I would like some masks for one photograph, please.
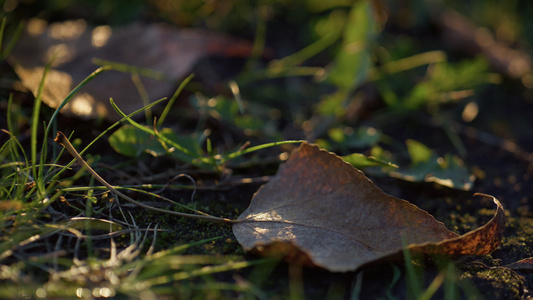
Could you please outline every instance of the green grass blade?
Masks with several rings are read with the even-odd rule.
[[[13,144],[12,147],[11,159],[14,163],[15,162],[19,161],[19,157],[17,147],[21,150],[22,155],[24,158],[24,164],[27,168],[31,168],[30,164],[29,163],[28,158],[25,151],[23,147],[18,140],[15,135],[14,135],[10,132],[3,131],[10,135],[10,141],[11,141],[17,146],[16,148]]]
[[[271,68],[248,72],[243,75],[238,77],[236,81],[238,82],[240,86],[244,86],[252,83],[256,81],[279,78],[289,77],[306,76],[319,76],[325,74],[325,69],[321,67],[308,67],[305,66],[301,67],[279,68]]]
[[[10,94],[8,100],[8,107],[6,119],[7,119],[7,124],[8,130],[10,134],[16,134],[15,129],[15,128],[12,117],[13,107],[13,94]]]
[[[97,141],[118,125],[129,117],[131,117],[141,112],[148,107],[151,107],[156,105],[160,103],[161,102],[166,100],[166,98],[162,98],[154,102],[131,113],[125,117],[123,117],[118,121],[117,121],[110,126],[105,130],[102,132],[87,145],[83,150],[79,152],[81,156],[82,155]],[[51,178],[50,180],[54,180],[55,179],[65,171],[66,169],[63,169]],[[67,170],[69,167],[76,162],[76,159],[72,159],[66,166]],[[64,151],[64,147],[61,151],[62,152]]]
[[[40,111],[42,100],[42,93],[45,85],[46,77],[50,70],[54,57],[52,57],[48,62],[45,67],[43,73],[41,81],[38,88],[33,109],[31,132],[30,142],[31,144],[31,157],[33,179],[37,185],[38,197],[43,199],[45,190],[44,183],[41,179],[43,170],[42,162],[44,159],[45,153],[41,153],[41,156],[39,160],[41,163],[38,169],[37,166],[37,143],[39,123],[39,119]],[[43,141],[43,149],[46,149],[46,137]]]
[[[25,22],[21,21],[18,26],[11,40],[0,52],[0,61],[4,60],[9,54],[18,40],[22,32],[22,30],[25,26]],[[3,45],[4,36],[5,30],[5,28],[7,21],[6,17],[4,17],[0,26],[0,46]]]
[[[11,140],[7,140],[1,147],[0,145],[0,155],[10,144]],[[12,162],[10,163],[0,165],[0,169],[4,167],[2,166],[6,166],[12,164],[17,164],[21,162]],[[11,136],[9,132],[3,131],[4,132],[7,134],[9,134]],[[0,157],[0,158],[4,158],[2,157]]]
[[[196,159],[200,159],[200,161],[205,162],[205,159],[194,154],[190,152],[186,149],[180,145],[172,141],[152,130],[146,127],[141,125],[133,120],[129,117],[124,114],[116,105],[112,99],[109,100],[111,104],[116,111],[132,125],[140,130],[145,132],[158,138],[162,142],[170,145],[179,151],[191,157],[191,164]]]
[[[251,52],[247,62],[242,70],[253,70],[258,64],[259,60],[263,54],[265,49],[266,39],[266,29],[267,29],[265,17],[266,17],[264,13],[261,13],[261,10],[258,10],[256,21],[256,25],[254,37],[255,37],[252,46]]]
[[[157,128],[160,128],[164,122],[169,112],[177,98],[188,83],[194,78],[194,74],[192,74],[188,76],[188,77],[184,79],[165,107],[157,123]]]
[[[413,69],[421,66],[445,62],[447,61],[447,58],[445,52],[440,50],[435,50],[413,55],[408,57],[385,63],[381,66],[371,68],[369,76],[370,80],[375,81],[382,79],[385,75],[389,75]]]
[[[162,185],[142,184],[144,185],[124,186],[114,186],[115,189],[120,190],[126,190],[130,192],[134,192],[139,193],[165,201],[181,208],[185,210],[199,214],[205,214],[203,212],[182,204],[152,192],[140,189],[141,188],[151,188],[149,189],[158,188],[165,188],[169,186],[165,185]],[[104,186],[91,186],[89,187],[71,187],[62,189],[63,192],[85,191],[94,190],[110,190]],[[174,186],[183,189],[194,189],[194,187],[188,186]]]
[[[169,276],[165,275],[152,278],[142,282],[148,286],[152,286],[166,284],[175,281],[179,281],[191,278],[234,270],[245,268],[252,266],[270,262],[274,260],[271,258],[267,258],[251,261],[247,261],[229,262],[225,264],[216,265],[212,266],[205,266],[205,267],[189,271],[185,271],[176,273]]]
[[[301,143],[306,141],[304,140],[289,140],[285,141],[275,142],[263,144],[256,146],[237,151],[226,155],[222,162],[222,163],[243,155],[249,153],[270,147],[288,144]]]
[[[342,31],[339,28],[339,30],[331,32],[312,44],[293,54],[292,54],[270,64],[269,68],[276,69],[287,69],[298,66],[305,61],[309,59],[323,51],[337,41],[338,41],[341,36]]]
[[[441,271],[434,279],[424,292],[418,297],[418,300],[430,300],[434,297],[433,296],[442,285],[446,278],[446,274],[445,271]]]
[[[2,45],[3,41],[3,37],[7,20],[6,17],[4,17],[0,26],[0,48]],[[4,60],[3,59],[3,50],[0,54],[0,61]]]
[[[101,73],[113,69],[109,66],[105,66],[99,68],[92,73],[87,77],[71,91],[58,107],[50,119],[47,127],[45,132],[46,136],[49,133],[51,125],[55,123],[54,122],[57,116],[61,110],[72,98],[80,89],[92,80]]]
[[[172,81],[162,72],[146,68],[139,67],[126,64],[109,61],[96,58],[92,59],[92,63],[96,65],[108,67],[116,71],[133,74],[137,74],[144,77],[151,78],[158,80],[165,81]]]
[[[406,273],[406,277],[407,293],[408,297],[414,299],[418,298],[422,293],[421,283],[417,275],[414,264],[413,264],[410,250],[407,247],[407,245],[404,240],[402,240],[403,248],[403,254],[405,262]]]
[[[47,148],[46,141],[52,126],[57,127],[55,120],[57,116],[61,110],[72,98],[78,91],[97,76],[103,72],[107,71],[112,68],[105,66],[99,68],[92,73],[88,76],[69,93],[57,108],[50,119],[48,125],[45,130],[43,140],[42,150],[42,154],[40,158],[40,164],[42,165],[46,158],[46,150]],[[56,162],[59,158],[59,156],[56,156]],[[48,172],[45,176],[49,176]]]
[[[4,148],[4,146],[10,147],[10,159],[12,163],[6,164],[15,167],[14,172],[6,176],[3,176],[2,180],[10,183],[10,187],[4,199],[8,198],[15,199],[22,199],[24,196],[24,190],[26,185],[29,181],[29,171],[31,171],[26,154],[22,146],[15,136],[9,132],[3,131],[10,135],[10,139],[2,146],[2,151]],[[25,160],[24,162],[19,162],[19,154],[18,149],[20,149]]]
[[[132,81],[136,88],[144,106],[148,105],[150,102],[148,93],[145,86],[142,82],[140,77],[138,73],[132,73],[131,76]],[[144,109],[145,115],[145,117],[147,121],[152,120],[152,113],[151,109],[146,109],[145,111]]]

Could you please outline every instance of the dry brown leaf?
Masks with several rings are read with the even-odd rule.
[[[303,143],[280,168],[277,174],[255,194],[248,209],[238,219],[239,223],[233,225],[233,232],[244,249],[270,255],[276,253],[290,256],[290,259],[319,266],[332,271],[346,272],[355,270],[364,265],[401,253],[404,245],[408,245],[409,249],[422,253],[451,255],[484,254],[492,252],[501,242],[504,223],[502,206],[493,198],[498,207],[495,217],[487,224],[476,230],[461,236],[446,229],[444,225],[426,212],[407,201],[390,196],[377,187],[361,172],[334,154],[320,149],[315,145]]]
[[[111,61],[156,71],[164,80],[142,77],[141,80],[151,101],[170,96],[183,78],[188,75],[198,60],[211,54],[218,54],[226,56],[247,56],[251,50],[251,43],[206,31],[176,28],[166,24],[144,24],[136,23],[123,28],[113,29],[108,26],[90,27],[82,20],[48,24],[45,21],[34,19],[29,22],[25,32],[12,53],[10,59],[23,84],[35,94],[41,80],[44,67],[54,54],[55,58],[43,92],[43,101],[54,109],[61,103],[71,90],[90,74],[99,67],[91,62],[96,58],[107,61]],[[83,88],[61,112],[69,114],[89,118],[105,116],[109,120],[116,120],[119,116],[109,104],[109,98],[113,98],[116,104],[127,114],[143,107],[142,98],[132,80],[132,74],[110,71],[101,74]]]
[[[517,270],[529,272],[533,271],[533,257],[528,258],[524,259],[523,259],[513,263],[504,266],[515,270]]]

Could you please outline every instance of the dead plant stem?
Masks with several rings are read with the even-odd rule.
[[[79,154],[72,145],[66,137],[61,131],[58,131],[56,137],[54,141],[60,144],[77,160],[79,164],[87,170],[94,178],[111,190],[111,191],[125,200],[138,206],[146,209],[158,212],[181,217],[204,220],[220,223],[232,224],[239,222],[234,220],[207,215],[196,215],[172,211],[161,209],[144,204],[138,201],[133,199],[119,191],[112,186],[106,181],[95,171],[91,168]]]

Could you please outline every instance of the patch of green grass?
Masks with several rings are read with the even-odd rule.
[[[135,297],[173,295],[179,294],[186,298],[219,298],[228,293],[252,293],[247,287],[215,280],[214,275],[270,262],[271,260],[247,260],[236,254],[241,252],[228,226],[199,221],[190,222],[180,219],[162,221],[163,229],[151,223],[161,217],[150,213],[135,217],[116,203],[118,199],[109,198],[107,193],[101,194],[98,187],[94,186],[94,178],[90,178],[86,186],[72,186],[87,173],[82,168],[75,172],[70,169],[74,161],[64,166],[58,163],[65,159],[55,148],[50,158],[47,152],[49,148],[47,136],[54,126],[59,111],[83,85],[108,68],[102,67],[92,74],[71,92],[43,127],[39,126],[40,106],[40,92],[33,108],[29,156],[23,146],[11,132],[15,131],[12,119],[18,117],[11,115],[12,96],[8,106],[8,130],[3,131],[11,137],[0,149],[3,162],[0,169],[3,173],[0,192],[2,209],[0,217],[2,234],[0,245],[2,268],[0,288],[0,297],[111,297],[120,296]],[[221,158],[223,163],[238,156],[272,146],[277,143],[271,143],[231,152]],[[183,147],[173,141],[163,138],[155,131],[141,125],[124,115],[122,120],[127,120],[138,128],[142,127],[151,134],[176,148]],[[169,235],[168,230],[173,230],[173,240],[156,247],[158,234]],[[93,140],[82,152],[86,152],[97,140],[120,123],[116,122]],[[210,160],[218,159],[208,145],[206,162],[219,166]],[[180,210],[187,209],[197,212],[196,208],[170,201]],[[127,190],[144,193],[152,197],[159,197],[132,187],[122,187]],[[41,91],[46,77],[46,70],[40,86]],[[184,253],[190,248],[198,248],[189,254]],[[148,223],[147,227],[141,227],[138,222]],[[36,276],[29,276],[36,271],[40,270]],[[45,163],[49,159],[54,160],[52,164]],[[44,253],[35,249],[48,249]],[[205,209],[213,210],[214,206]]]

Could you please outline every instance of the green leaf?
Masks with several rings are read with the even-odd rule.
[[[407,168],[402,168],[389,172],[390,176],[413,182],[432,182],[455,189],[467,190],[471,189],[475,178],[469,171],[460,158],[449,154],[439,158],[430,148],[417,141],[409,140],[406,142],[411,159],[411,166]]]
[[[345,113],[345,93],[340,91],[335,92],[335,93],[324,96],[322,100],[316,105],[315,110],[322,115],[341,116]]]
[[[333,67],[330,72],[329,79],[332,83],[342,89],[352,89],[360,85],[366,78],[373,64],[371,54],[369,50],[369,45],[373,40],[377,34],[378,28],[370,2],[366,1],[358,1],[352,8],[349,16],[344,34],[342,47],[335,59]]]
[[[465,190],[470,190],[472,186],[475,179],[474,175],[472,175],[466,167],[461,159],[455,156],[447,155],[443,158],[439,158],[437,161],[439,165],[439,169],[430,174],[426,175],[425,181],[431,182],[435,182],[442,185],[454,188]]]
[[[122,112],[114,102],[112,98],[110,98],[110,103],[115,110],[116,111],[132,125],[138,129],[152,136],[156,136],[164,146],[168,145],[172,146],[172,150],[176,150],[182,152],[183,157],[187,157],[186,163],[188,162],[198,166],[204,166],[209,167],[209,165],[212,165],[208,158],[201,157],[196,153],[191,153],[188,149],[168,138],[164,135],[160,134],[159,131],[155,131],[151,129],[136,122]]]
[[[214,105],[210,107],[211,113],[213,117],[220,119],[231,124],[232,124],[234,120],[239,114],[239,106],[237,102],[233,99],[229,99],[224,97],[219,97],[212,99]]]
[[[124,125],[113,133],[108,139],[108,141],[113,149],[120,154],[129,157],[137,157],[144,153],[146,148],[153,147],[150,142],[151,135],[136,128],[131,125]]]
[[[404,92],[405,96],[401,96],[402,101],[397,102],[386,100],[387,103],[398,109],[416,110],[428,104],[442,104],[466,97],[470,96],[488,84],[497,82],[497,77],[489,72],[488,64],[484,58],[480,57],[479,58],[464,60],[458,63],[452,63],[444,61],[433,64],[432,72],[428,72],[425,78],[421,81],[415,84],[413,88]],[[402,85],[395,88],[396,94],[401,94]],[[404,81],[396,76],[394,80],[400,82]]]
[[[411,159],[412,165],[415,166],[429,161],[434,154],[432,150],[423,144],[415,140],[408,140],[406,141],[407,149],[408,151]]]
[[[160,141],[157,137],[139,129],[132,125],[128,124],[121,127],[110,136],[108,140],[113,149],[122,155],[130,157],[136,157],[144,153],[148,153],[155,157],[169,154],[184,162],[191,162],[191,156],[179,151],[174,151],[174,149]],[[202,151],[197,140],[194,136],[184,136],[176,134],[169,128],[163,128],[158,134],[179,145],[190,153],[199,157],[202,155]]]

